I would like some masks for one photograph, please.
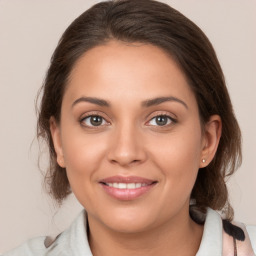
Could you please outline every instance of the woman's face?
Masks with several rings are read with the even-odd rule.
[[[205,139],[201,129],[197,102],[182,72],[172,59],[156,46],[142,44],[126,44],[116,41],[112,41],[107,44],[93,48],[84,54],[74,67],[64,95],[61,112],[61,120],[59,126],[53,121],[51,125],[51,129],[59,164],[66,168],[69,181],[74,194],[87,211],[89,220],[114,230],[125,232],[135,232],[149,229],[175,220],[179,216],[188,215],[188,210],[190,194],[197,176],[198,170],[202,165],[202,157],[204,151]]]

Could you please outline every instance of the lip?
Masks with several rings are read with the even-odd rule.
[[[157,183],[157,181],[140,177],[134,176],[113,176],[100,180],[99,183],[107,194],[116,199],[125,201],[134,200],[149,192]],[[107,183],[126,183],[124,184],[133,183],[139,183],[143,184],[143,186],[136,188],[131,188],[133,189],[128,188],[122,189],[109,186]]]
[[[105,183],[141,183],[150,184],[157,181],[149,179],[147,179],[142,177],[134,176],[113,176],[111,177],[110,177],[100,180],[100,182]]]

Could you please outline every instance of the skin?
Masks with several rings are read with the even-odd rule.
[[[59,165],[66,168],[69,181],[74,194],[87,211],[90,230],[89,241],[93,255],[136,255],[177,255],[195,255],[200,245],[203,228],[189,218],[189,203],[191,191],[195,182],[199,168],[206,166],[213,158],[217,148],[221,132],[221,119],[213,115],[202,130],[195,96],[188,84],[184,75],[174,61],[156,46],[136,43],[128,44],[116,41],[111,41],[104,45],[95,47],[84,54],[75,65],[64,95],[61,112],[61,120],[59,124],[51,117],[50,127]],[[121,201],[109,196],[99,184],[99,180],[115,175],[126,176],[137,176],[157,181],[156,186],[135,200]],[[141,103],[157,97],[174,97],[180,101],[173,100],[150,106]],[[80,100],[81,97],[97,97],[108,102],[111,106],[103,106]],[[89,115],[98,115],[103,117],[101,126],[93,126]],[[166,115],[167,125],[160,125],[156,121],[156,116]],[[207,160],[203,164],[202,159]]]

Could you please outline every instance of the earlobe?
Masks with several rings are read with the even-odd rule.
[[[200,164],[200,168],[204,168],[205,167],[211,162],[214,157],[218,147],[221,135],[222,129],[222,124],[221,119],[219,115],[213,115],[213,117],[212,115],[207,123],[206,123],[204,131],[204,137],[202,146],[201,159]]]
[[[54,147],[57,157],[57,163],[63,168],[65,168],[65,164],[63,152],[61,140],[61,136],[59,124],[58,126],[57,122],[54,117],[51,117],[50,120],[50,126],[51,136],[53,141]]]

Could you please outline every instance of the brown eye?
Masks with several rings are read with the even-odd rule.
[[[164,116],[160,116],[156,117],[156,123],[161,126],[166,125],[168,122],[168,117]]]
[[[149,121],[149,124],[153,126],[164,126],[169,124],[173,122],[174,122],[176,121],[171,118],[171,117],[164,115],[161,115],[157,116],[153,118]]]
[[[83,123],[87,126],[98,126],[107,124],[106,120],[103,117],[95,115],[91,115],[93,116],[88,116],[82,120],[82,124]]]
[[[102,124],[103,118],[99,116],[92,116],[90,119],[90,123],[94,126],[98,126]]]

